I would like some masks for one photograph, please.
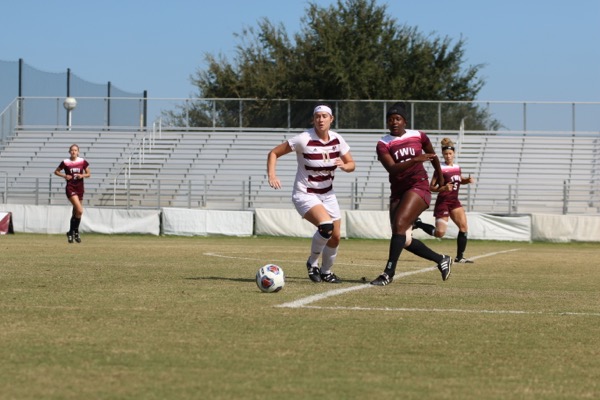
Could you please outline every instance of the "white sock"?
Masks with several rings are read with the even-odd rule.
[[[311,266],[316,267],[318,263],[318,260],[329,239],[322,237],[318,230],[317,230],[313,236],[312,240],[311,249],[311,254],[309,257],[308,262]]]
[[[322,259],[321,273],[326,274],[330,273],[336,257],[337,255],[338,247],[333,248],[328,246],[325,246],[322,253],[323,258]]]

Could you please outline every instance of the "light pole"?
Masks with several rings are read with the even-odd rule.
[[[67,130],[71,130],[72,120],[72,111],[76,108],[77,102],[75,98],[71,97],[66,97],[63,103],[64,108],[67,110]]]

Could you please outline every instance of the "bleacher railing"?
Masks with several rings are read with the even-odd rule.
[[[251,210],[255,208],[291,208],[290,192],[259,189],[259,182],[264,181],[265,176],[233,176],[229,187],[209,186],[205,175],[203,179],[188,179],[184,180],[166,179],[124,179],[116,190],[108,192],[103,188],[87,185],[84,203],[85,207],[104,207],[146,209],[158,209],[163,207],[202,208],[228,210]],[[465,210],[495,214],[512,215],[531,213],[566,214],[587,214],[591,213],[596,214],[600,211],[600,199],[589,196],[591,191],[598,190],[585,183],[571,183],[564,181],[549,189],[547,185],[517,184],[496,184],[493,190],[480,191],[476,198],[472,194],[470,185],[466,185],[461,191],[460,198]],[[24,177],[27,188],[3,188],[4,203],[44,205],[66,205],[63,180],[52,175],[45,177]],[[387,184],[381,183],[377,189],[361,195],[359,189],[360,182],[354,181],[336,183],[336,193],[342,209],[357,210],[387,210],[389,189]]]
[[[162,117],[165,125],[183,128],[243,129],[252,128],[300,129],[309,125],[313,107],[316,103],[326,102],[332,105],[335,114],[334,129],[385,129],[385,111],[395,100],[343,100],[287,99],[159,98],[127,97],[78,97],[76,109],[72,110],[72,123],[74,127],[89,126],[109,128],[113,125],[146,128],[146,121],[154,121]],[[415,100],[406,100],[409,110],[409,126],[431,132],[457,129],[462,120],[467,130],[499,132],[508,131],[598,131],[600,127],[600,102],[437,101]],[[68,112],[63,107],[64,97],[29,97],[16,98],[0,115],[0,119],[13,122],[0,124],[0,139],[10,135],[15,126],[26,125],[65,126]]]
[[[272,100],[268,111],[278,116],[285,127],[270,126],[263,128],[249,125],[259,120],[246,119],[258,104],[256,99],[178,99],[186,106],[180,109],[182,115],[192,117],[192,101],[200,101],[210,117],[207,127],[168,125],[175,120],[167,116],[150,131],[139,126],[117,127],[77,125],[82,122],[76,115],[72,118],[78,129],[68,130],[62,117],[43,125],[19,125],[20,103],[15,101],[0,117],[4,129],[12,129],[11,133],[25,131],[48,132],[49,138],[62,131],[75,135],[109,130],[112,136],[134,131],[139,141],[131,142],[116,155],[124,162],[110,171],[120,171],[101,181],[96,175],[86,183],[86,196],[84,202],[87,206],[140,208],[177,207],[239,209],[290,207],[289,192],[271,190],[266,179],[265,160],[268,150],[282,140],[306,128],[315,100]],[[535,212],[593,214],[600,213],[600,103],[472,102],[471,106],[484,107],[489,117],[503,122],[493,130],[469,130],[470,119],[461,115],[465,102],[438,102],[416,101],[410,103],[412,125],[427,132],[437,150],[441,137],[448,135],[458,140],[457,157],[465,174],[472,173],[477,180],[485,171],[487,178],[461,189],[461,200],[468,211],[508,214]],[[171,134],[186,137],[203,134],[213,141],[221,135],[244,137],[255,135],[252,142],[260,149],[260,166],[251,172],[241,164],[236,171],[225,167],[231,160],[225,157],[216,164],[218,179],[199,168],[175,178],[161,176],[161,166],[151,171],[152,179],[135,178],[130,172],[135,168],[143,170],[146,157],[153,154],[153,144],[162,134]],[[336,129],[345,136],[351,145],[354,155],[373,160],[375,142],[385,131],[385,110],[390,101],[332,101],[336,115]],[[30,171],[38,165],[34,154],[20,168],[28,173],[12,172],[4,186],[1,200],[26,204],[65,204],[63,181],[51,177],[34,177]],[[387,179],[379,175],[385,172],[375,159],[369,166],[378,177],[367,185],[365,178],[355,179],[356,174],[336,174],[335,188],[343,208],[348,209],[382,210],[387,208]],[[534,143],[535,157],[522,156],[528,142]],[[563,166],[573,172],[556,179],[552,175]],[[57,113],[61,98],[47,99]],[[242,145],[231,150],[243,158],[246,151]],[[291,187],[294,172],[288,173],[286,186]],[[500,117],[503,107],[510,109],[506,119]],[[542,169],[538,179],[528,171]],[[520,120],[509,130],[507,120]],[[545,145],[551,143],[560,147],[557,151]],[[366,127],[365,121],[378,121]],[[356,142],[361,134],[364,139],[362,143]],[[490,154],[494,158],[490,172]],[[512,147],[503,151],[508,142]],[[7,134],[0,137],[7,142]],[[0,157],[3,148],[0,142]]]

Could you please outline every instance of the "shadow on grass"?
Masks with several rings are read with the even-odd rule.
[[[254,283],[256,279],[250,278],[234,278],[230,277],[208,276],[204,276],[202,277],[187,277],[182,279],[189,280],[198,280],[223,281],[242,282],[247,283],[251,282]],[[286,276],[286,282],[310,282],[308,278],[300,277],[292,277]],[[353,280],[343,279],[342,284],[347,283],[360,284],[364,284],[369,282],[365,280]],[[332,286],[336,286],[340,284],[328,284]]]

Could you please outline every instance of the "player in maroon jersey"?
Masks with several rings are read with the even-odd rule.
[[[470,175],[466,178],[462,176],[460,166],[454,162],[455,154],[455,149],[453,141],[448,138],[443,138],[441,142],[442,152],[445,161],[441,166],[443,176],[445,184],[440,186],[436,174],[432,179],[430,188],[434,192],[438,192],[434,210],[434,216],[436,219],[436,226],[424,223],[419,218],[415,223],[415,227],[421,228],[430,235],[440,238],[445,235],[449,217],[456,224],[459,230],[457,238],[457,254],[455,260],[458,263],[474,263],[463,256],[467,245],[467,237],[468,227],[466,214],[458,197],[460,185],[473,183],[476,181]]]
[[[84,194],[84,178],[89,178],[90,174],[89,163],[84,159],[79,156],[79,147],[76,143],[69,147],[70,158],[63,160],[53,173],[63,178],[67,181],[66,188],[66,195],[73,206],[72,215],[70,222],[70,228],[67,234],[68,242],[71,243],[74,241],[81,244],[81,239],[79,233],[79,227],[83,211],[83,207],[82,202]]]
[[[392,282],[395,272],[397,263],[403,248],[423,258],[436,262],[444,281],[450,276],[452,260],[449,256],[436,253],[419,240],[412,238],[412,225],[422,212],[428,208],[431,200],[428,175],[422,163],[430,161],[441,178],[439,184],[443,186],[444,182],[439,161],[427,135],[422,131],[406,129],[407,121],[407,115],[404,103],[396,103],[386,113],[387,123],[390,133],[379,140],[376,149],[379,161],[388,172],[391,189],[389,212],[392,234],[389,251],[389,257],[383,273],[370,283],[381,287]]]
[[[341,236],[341,214],[336,195],[333,189],[334,172],[338,168],[345,172],[352,172],[356,167],[348,145],[341,135],[329,129],[334,119],[330,106],[322,104],[316,106],[313,112],[313,128],[303,132],[276,146],[269,152],[267,160],[267,172],[269,184],[273,189],[281,189],[281,183],[276,174],[276,164],[278,158],[293,151],[296,155],[298,166],[292,196],[293,203],[298,213],[317,228],[311,243],[311,253],[306,263],[309,279],[314,282],[341,283],[340,278],[332,272],[332,267],[337,254]],[[322,256],[321,268],[318,267],[318,260]]]

